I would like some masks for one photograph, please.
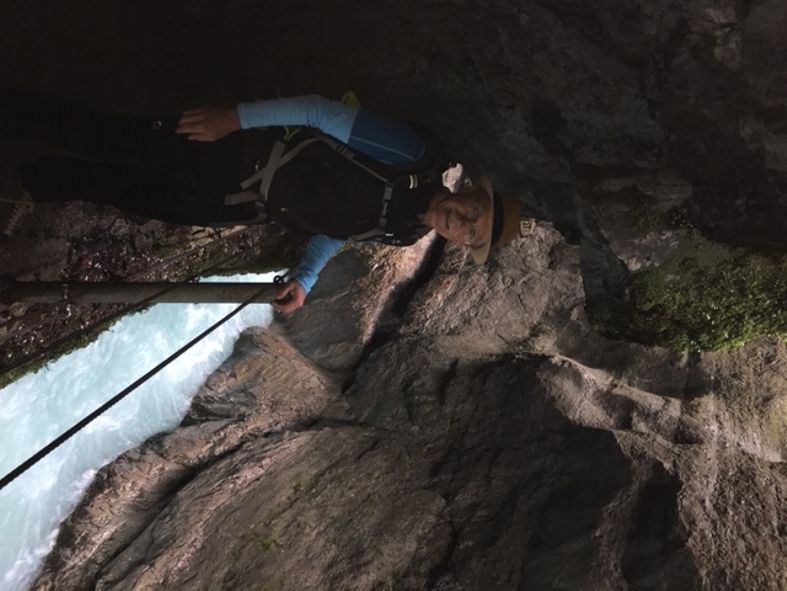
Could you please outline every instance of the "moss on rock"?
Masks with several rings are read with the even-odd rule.
[[[639,337],[646,342],[680,350],[704,351],[730,348],[762,335],[787,336],[787,259],[774,260],[737,250],[732,251],[711,243],[699,242],[693,249],[679,253],[662,266],[635,274],[629,292],[629,300],[632,306],[631,329]]]

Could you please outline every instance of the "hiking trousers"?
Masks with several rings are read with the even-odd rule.
[[[239,182],[254,173],[255,165],[269,153],[273,140],[264,130],[249,130],[237,132],[215,142],[194,142],[174,133],[178,118],[103,113],[85,107],[75,102],[34,91],[0,89],[0,135],[38,139],[56,143],[75,155],[46,156],[20,166],[20,175],[23,186],[31,192],[34,201],[62,201],[79,200],[111,205],[130,213],[171,223],[197,225],[243,223],[257,218],[258,212],[253,203],[225,206],[225,195],[240,191]]]

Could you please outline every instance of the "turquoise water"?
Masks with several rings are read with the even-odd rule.
[[[249,306],[37,464],[0,492],[0,588],[6,591],[22,591],[28,588],[55,540],[59,524],[72,511],[99,468],[127,450],[139,445],[152,435],[175,428],[189,407],[191,399],[206,379],[230,354],[241,331],[250,326],[267,326],[271,319],[271,307],[264,303]],[[0,475],[6,474],[52,440],[236,307],[236,304],[159,304],[142,313],[123,318],[91,344],[68,355],[0,390]],[[271,282],[275,273],[265,275],[249,275],[215,278],[221,281]]]

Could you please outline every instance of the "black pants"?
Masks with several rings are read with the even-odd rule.
[[[241,131],[215,142],[193,142],[173,132],[178,119],[99,113],[68,100],[30,91],[0,89],[0,135],[40,139],[54,142],[76,153],[80,157],[44,157],[20,167],[21,182],[31,193],[35,201],[83,200],[101,204],[109,204],[131,213],[172,223],[204,225],[242,222],[254,218],[258,213],[252,203],[229,206],[224,204],[225,194],[240,191],[239,182],[253,172],[254,163],[266,157],[272,140],[264,131]]]

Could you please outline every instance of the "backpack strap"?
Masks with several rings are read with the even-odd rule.
[[[387,234],[385,229],[388,221],[388,209],[393,193],[394,187],[387,183],[385,188],[377,227],[360,234],[349,236],[347,240],[354,241],[363,241],[378,237]]]
[[[244,191],[225,195],[225,199],[224,201],[225,205],[236,205],[259,200],[261,195],[256,191],[248,190]]]
[[[314,138],[299,143],[285,154],[287,144],[279,140],[275,142],[265,166],[239,184],[245,191],[225,195],[225,205],[233,205],[253,201],[267,202],[269,192],[275,172],[294,158],[307,146],[319,140]],[[259,190],[249,190],[259,181]]]
[[[368,174],[380,181],[386,184],[390,184],[390,180],[386,177],[360,161],[354,151],[346,145],[315,129],[309,127],[308,131],[318,139],[349,161],[363,170]]]

